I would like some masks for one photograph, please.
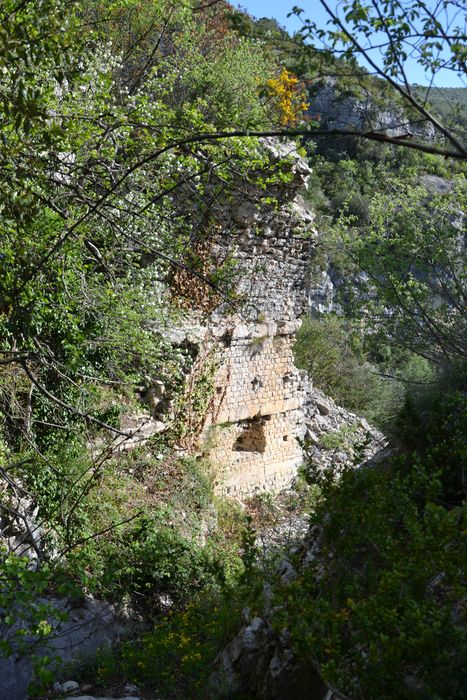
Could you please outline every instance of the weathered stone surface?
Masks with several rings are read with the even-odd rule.
[[[91,655],[100,647],[110,646],[122,635],[122,627],[118,621],[112,605],[103,601],[88,599],[83,602],[80,607],[72,606],[69,600],[61,599],[52,600],[58,611],[68,611],[68,620],[57,625],[46,649],[38,649],[39,652],[56,655],[65,661],[70,661],[77,652],[82,656]],[[31,662],[27,657],[14,655],[8,658],[0,658],[0,700],[26,700],[28,695],[27,690],[32,675]]]
[[[280,563],[277,569],[277,571],[280,577],[285,584],[289,583],[296,578],[296,572],[291,564],[288,560],[284,559]]]
[[[360,97],[343,92],[335,79],[329,78],[324,82],[315,88],[309,103],[308,113],[313,117],[319,117],[322,128],[349,129],[354,129],[359,131],[370,130],[382,132],[390,136],[403,136],[408,134],[429,139],[433,139],[435,135],[435,129],[431,123],[414,121],[413,123],[408,122],[401,107],[392,106],[388,102],[385,106],[377,105],[374,96],[370,90],[360,90]]]
[[[422,175],[419,179],[420,183],[423,184],[430,193],[439,194],[446,194],[452,191],[454,187],[454,181],[434,175],[427,175]]]
[[[121,418],[121,430],[128,434],[128,438],[120,440],[116,447],[116,451],[126,451],[145,444],[151,436],[163,432],[167,427],[165,423],[159,420],[156,420],[148,414],[144,413],[130,415],[123,415]]]
[[[66,693],[68,692],[72,692],[79,689],[79,683],[73,680],[69,680],[62,683],[62,691]]]
[[[2,506],[0,513],[0,545],[19,556],[27,556],[32,567],[36,566],[42,555],[42,529],[38,524],[38,508],[32,495],[24,488],[22,484],[0,468],[0,499]]]
[[[278,193],[280,209],[258,203],[257,192],[251,191],[251,202],[225,204],[217,214],[223,225],[224,234],[215,251],[220,258],[232,257],[237,263],[237,294],[243,301],[240,311],[234,315],[226,305],[215,312],[209,325],[209,337],[214,340],[213,348],[218,368],[214,377],[214,394],[203,432],[205,454],[218,469],[218,491],[234,496],[244,496],[261,490],[278,491],[289,484],[302,460],[302,451],[298,441],[304,434],[300,375],[294,364],[292,349],[301,316],[306,310],[306,270],[314,249],[315,232],[312,227],[313,215],[306,209],[303,199],[297,195],[297,189],[306,185],[310,170],[306,162],[297,155],[295,144],[283,144],[267,139],[262,142],[276,160],[286,160],[292,178]]]
[[[262,700],[323,700],[327,689],[313,668],[300,668],[291,650],[290,641],[286,632],[278,634],[272,629],[267,620],[257,616],[250,621],[243,627],[235,638],[217,657],[210,680],[213,696],[232,699],[244,693],[249,697],[254,697]]]
[[[209,347],[210,359],[215,358],[214,391],[202,432],[200,449],[217,469],[217,491],[233,497],[241,497],[261,491],[279,491],[289,485],[303,460],[303,451],[299,441],[306,440],[324,466],[333,461],[341,467],[353,459],[355,453],[344,444],[332,454],[320,445],[323,434],[352,426],[353,444],[369,435],[370,443],[375,436],[369,427],[358,423],[360,419],[338,407],[322,393],[314,391],[310,380],[294,366],[293,347],[301,316],[308,310],[307,272],[314,253],[315,232],[312,227],[313,215],[307,211],[302,198],[297,195],[297,188],[306,184],[310,169],[293,150],[293,145],[265,141],[275,158],[287,158],[294,178],[280,190],[280,209],[258,204],[257,192],[251,192],[252,203],[226,203],[217,213],[223,232],[215,250],[222,260],[229,256],[237,262],[237,294],[244,302],[235,314],[225,305],[216,310],[209,321],[204,345]]]
[[[319,397],[315,399],[315,404],[319,411],[322,415],[329,415],[329,414],[331,410],[331,406],[330,402],[326,399],[321,397]]]
[[[302,390],[304,397],[303,408],[305,415],[305,455],[308,462],[312,464],[313,468],[320,470],[330,469],[339,474],[347,466],[356,466],[371,459],[386,448],[387,441],[384,435],[372,426],[364,419],[349,411],[339,406],[322,392],[311,386],[310,380],[303,374],[302,379]]]

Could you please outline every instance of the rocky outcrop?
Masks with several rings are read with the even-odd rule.
[[[27,556],[34,567],[41,558],[42,546],[42,529],[38,522],[38,510],[33,495],[29,493],[19,481],[15,479],[4,469],[0,467],[0,547],[3,546],[9,552],[14,553],[18,556]]]
[[[375,92],[363,87],[353,92],[341,88],[335,79],[330,78],[325,82],[311,88],[308,113],[311,118],[319,120],[322,127],[329,129],[344,129],[360,131],[371,131],[380,132],[392,137],[416,136],[429,140],[434,140],[435,132],[433,125],[419,119],[408,117],[402,106],[393,106],[384,101],[384,97],[379,98],[380,105],[376,102]]]
[[[210,678],[210,686],[215,697],[234,698],[246,696],[264,700],[321,700],[325,697],[327,689],[319,675],[312,667],[306,668],[299,666],[292,652],[289,637],[286,631],[278,632],[274,630],[266,615],[254,617],[249,609],[245,608],[243,612],[244,625],[237,635],[222,651],[216,660],[214,670]]]
[[[350,466],[357,467],[369,461],[378,453],[385,449],[387,445],[387,440],[383,433],[372,426],[363,418],[339,406],[329,397],[319,390],[313,387],[311,381],[307,376],[303,374],[303,381],[305,385],[303,410],[305,417],[302,437],[303,437],[304,450],[309,467],[319,471],[330,469],[337,475],[345,468]]]
[[[92,656],[98,648],[108,647],[117,641],[123,634],[124,626],[120,623],[112,605],[108,603],[89,598],[75,605],[68,599],[38,600],[37,604],[45,604],[49,610],[52,605],[56,611],[56,622],[53,621],[54,615],[49,619],[53,627],[48,640],[36,649],[36,653],[58,658],[65,662],[75,658],[78,652],[81,659]],[[0,700],[25,700],[28,696],[28,687],[32,674],[32,662],[29,655],[15,653],[5,659],[0,656]],[[11,641],[15,639],[15,632],[19,627],[12,626],[8,633],[3,630],[3,638]],[[64,617],[64,621],[58,619]]]

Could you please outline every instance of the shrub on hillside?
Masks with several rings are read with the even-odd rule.
[[[404,412],[405,439],[411,449],[379,467],[346,471],[338,483],[329,475],[321,478],[322,500],[311,519],[319,533],[319,553],[280,596],[287,606],[282,622],[289,626],[302,664],[317,663],[325,679],[348,696],[356,699],[373,698],[380,700],[427,698],[439,700],[464,697],[467,675],[462,660],[467,652],[467,636],[463,620],[466,589],[463,573],[467,552],[462,532],[464,515],[461,488],[462,463],[466,463],[464,442],[466,413],[461,394],[454,393],[411,404]]]
[[[397,400],[399,387],[393,382],[386,381],[378,375],[377,368],[369,362],[362,346],[361,340],[343,318],[329,315],[318,319],[306,318],[299,331],[295,348],[295,357],[298,366],[306,370],[316,386],[334,399],[337,403],[350,410],[363,415],[380,426],[387,421],[388,415],[393,415],[394,404]]]

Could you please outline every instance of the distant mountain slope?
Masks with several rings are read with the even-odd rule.
[[[417,87],[418,94],[424,96],[428,93],[427,105],[441,118],[443,122],[456,128],[465,141],[467,141],[467,88],[431,88]]]

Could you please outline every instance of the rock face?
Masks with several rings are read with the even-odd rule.
[[[38,509],[35,505],[33,496],[16,480],[11,477],[7,472],[0,468],[0,501],[2,505],[0,512],[0,547],[4,546],[7,551],[28,557],[32,567],[36,566],[41,554],[42,544],[41,545],[42,529],[37,522]]]
[[[51,634],[47,647],[39,648],[38,653],[47,654],[60,657],[64,661],[70,661],[78,651],[82,657],[92,656],[98,648],[108,647],[114,643],[121,637],[124,628],[118,621],[112,605],[103,601],[88,599],[84,601],[78,606],[74,606],[67,599],[58,599],[53,601],[47,599],[48,604],[53,603],[59,613],[65,613],[67,617],[66,621],[58,623]],[[0,658],[0,700],[25,700],[28,696],[27,690],[32,674],[31,658],[24,655],[14,655],[7,658]],[[10,632],[14,637],[14,628]]]
[[[304,450],[309,464],[315,469],[321,471],[332,468],[334,473],[338,474],[347,466],[358,466],[369,461],[378,453],[385,449],[387,444],[386,437],[363,418],[339,406],[322,392],[312,386],[309,378],[304,373],[303,378],[305,398],[303,408],[305,416],[303,437],[304,443]]]
[[[383,106],[378,106],[371,92],[363,88],[358,96],[342,90],[334,79],[329,79],[324,83],[312,88],[310,95],[310,105],[307,111],[312,118],[319,119],[322,127],[332,129],[347,129],[361,131],[378,131],[392,137],[399,137],[409,135],[419,136],[429,140],[434,139],[435,133],[434,126],[430,123],[411,122],[404,113],[403,108],[396,106],[390,107],[388,102]]]
[[[213,689],[213,696],[226,698],[253,697],[264,700],[321,700],[325,697],[327,689],[316,671],[312,668],[302,668],[298,665],[290,648],[290,642],[287,632],[276,633],[265,617],[252,617],[248,608],[243,611],[244,625],[236,637],[225,647],[216,660],[214,671],[210,678],[210,685]]]
[[[292,149],[268,141],[267,145],[278,159],[286,159],[293,179],[280,193],[281,206],[278,211],[270,205],[256,204],[253,193],[250,201],[234,202],[220,212],[226,233],[235,228],[236,236],[228,235],[219,244],[219,254],[234,256],[238,278],[237,293],[243,301],[238,314],[223,307],[213,315],[210,327],[215,364],[218,368],[214,375],[214,394],[203,430],[204,452],[212,464],[218,467],[218,490],[232,496],[241,496],[263,490],[279,490],[289,483],[302,459],[302,451],[297,439],[303,430],[302,394],[300,374],[294,365],[292,349],[300,318],[306,307],[306,271],[313,252],[315,233],[312,226],[313,217],[304,207],[296,191],[305,185],[310,171],[307,165]]]

